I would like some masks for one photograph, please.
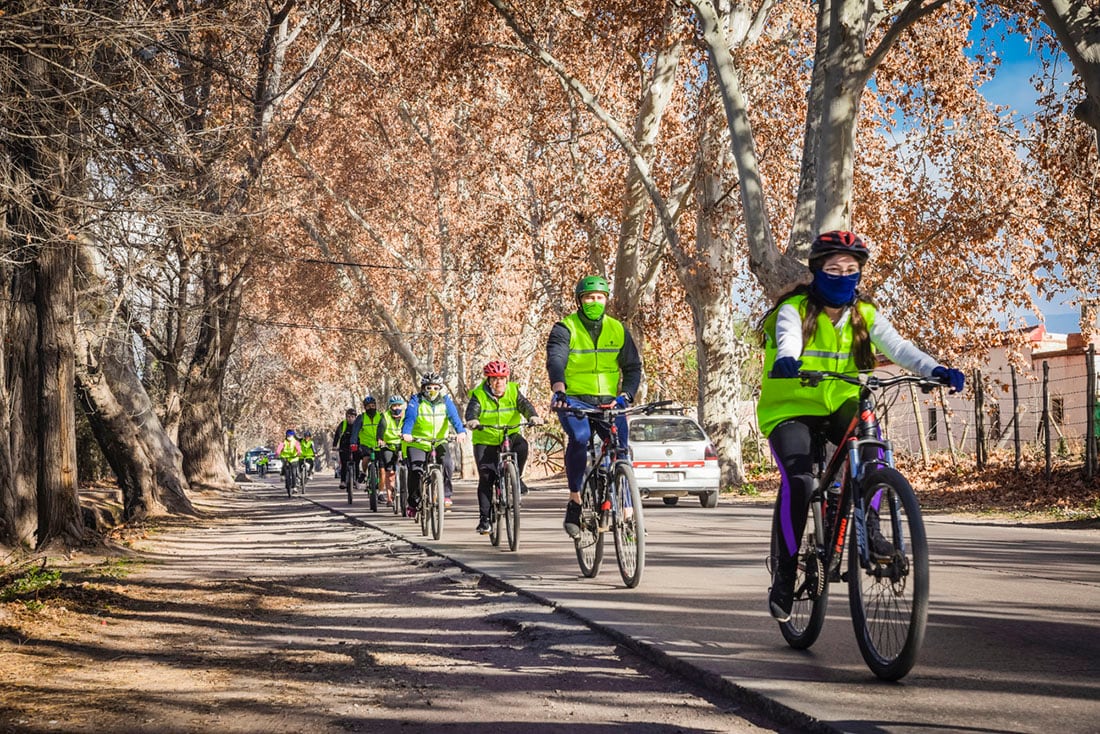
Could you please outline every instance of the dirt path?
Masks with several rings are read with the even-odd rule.
[[[0,732],[474,732],[587,732],[617,729],[628,732],[747,732],[784,731],[754,714],[658,669],[566,617],[519,596],[498,591],[482,579],[379,532],[338,520],[329,513],[247,489],[232,495],[203,495],[197,499],[204,516],[197,522],[163,524],[132,540],[131,560],[78,557],[66,562],[62,586],[39,593],[38,601],[0,603]]]

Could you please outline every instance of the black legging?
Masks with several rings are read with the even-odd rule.
[[[829,416],[806,416],[783,421],[773,428],[768,439],[781,476],[780,488],[777,494],[774,533],[782,541],[779,545],[780,562],[789,561],[797,554],[806,523],[813,486],[813,458],[811,442],[814,434],[823,430],[834,445],[842,440],[859,405],[853,399]]]
[[[408,470],[408,507],[415,508],[419,505],[421,486],[425,463],[429,452],[410,445],[407,449]],[[437,447],[437,459],[442,463],[445,497],[451,496],[451,486],[453,470],[453,461],[446,449],[448,444],[444,443]]]
[[[473,448],[475,461],[478,467],[479,481],[477,490],[480,518],[487,519],[490,513],[492,488],[497,478],[497,462],[500,449],[500,445],[485,445],[475,444]],[[529,452],[528,442],[518,433],[510,437],[511,448],[516,455],[518,473],[521,478]]]

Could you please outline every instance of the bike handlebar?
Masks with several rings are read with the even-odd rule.
[[[609,421],[617,417],[638,413],[651,413],[660,408],[675,404],[676,400],[663,400],[640,405],[623,408],[616,407],[614,403],[609,405],[586,408],[570,406],[556,407],[552,409],[559,412],[566,412],[577,416],[594,417]]]
[[[816,387],[823,379],[836,379],[872,390],[879,390],[900,384],[910,383],[918,386],[923,392],[927,393],[938,387],[948,386],[950,383],[934,378],[928,378],[917,375],[907,374],[902,374],[885,377],[881,377],[869,372],[860,372],[854,375],[829,371],[814,371],[800,370],[797,375],[803,386]]]

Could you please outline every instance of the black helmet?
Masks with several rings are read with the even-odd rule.
[[[870,252],[862,239],[851,231],[836,230],[821,233],[813,240],[808,260],[808,265],[811,270],[817,270],[828,256],[839,253],[853,256],[859,263],[861,268],[869,258]]]
[[[438,373],[434,372],[425,373],[421,378],[420,383],[421,388],[433,384],[442,386],[444,384],[442,376]]]
[[[368,404],[375,403],[376,405],[376,401],[374,397],[370,395],[368,395],[363,398],[362,403],[365,408]]]

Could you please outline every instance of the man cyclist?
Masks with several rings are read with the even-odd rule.
[[[543,423],[532,404],[520,391],[517,383],[509,381],[510,369],[506,362],[494,360],[485,365],[483,372],[485,379],[472,390],[465,414],[467,428],[471,429],[474,455],[479,475],[478,489],[479,521],[475,531],[484,535],[490,532],[491,492],[497,478],[497,462],[505,430],[482,426],[506,425],[515,427],[507,429],[512,450],[516,455],[518,473],[521,479],[528,454],[528,443],[520,433],[519,425],[524,417],[535,425]]]
[[[354,464],[354,458],[351,449],[353,435],[352,428],[356,415],[354,408],[346,408],[345,417],[336,427],[333,434],[332,445],[337,449],[339,460],[339,469],[340,489],[345,489],[351,476],[347,473]]]
[[[439,374],[432,372],[424,375],[421,379],[419,392],[411,397],[407,405],[401,431],[403,440],[407,446],[407,457],[409,472],[409,492],[405,516],[413,517],[419,504],[424,465],[432,447],[430,442],[445,439],[449,422],[459,436],[467,433],[451,397],[445,394],[443,380]],[[442,463],[446,490],[445,507],[450,507],[452,503],[450,491],[453,462],[445,442],[436,447],[437,457]]]
[[[361,402],[365,411],[356,418],[352,428],[352,449],[356,454],[356,464],[359,471],[358,477],[361,484],[365,481],[365,467],[367,461],[373,461],[378,448],[378,441],[377,436],[382,415],[377,409],[376,399],[371,395],[366,395]]]
[[[388,503],[392,505],[394,501],[395,482],[397,470],[397,462],[402,459],[402,449],[401,428],[404,418],[406,401],[398,395],[391,395],[388,400],[388,408],[378,426],[378,443],[381,452],[382,474],[384,489]]]
[[[288,488],[293,487],[295,483],[295,472],[297,468],[297,464],[301,456],[301,447],[296,437],[295,429],[287,429],[284,442],[279,446],[278,455],[283,461],[282,471]]]
[[[760,430],[767,437],[781,475],[772,531],[778,546],[769,598],[769,611],[780,623],[790,619],[797,571],[797,554],[805,526],[813,488],[811,440],[814,433],[823,430],[834,446],[842,440],[858,409],[858,387],[837,381],[815,387],[803,386],[797,378],[800,369],[850,373],[874,369],[876,350],[907,370],[928,377],[936,377],[954,392],[963,390],[965,379],[960,371],[938,364],[936,360],[902,338],[857,287],[870,254],[861,237],[845,230],[820,233],[812,242],[808,263],[813,279],[809,285],[799,285],[778,299],[774,307],[762,317],[759,327],[765,347],[764,369],[757,409]],[[889,555],[894,549],[878,530],[877,513],[873,506],[868,513],[868,539],[873,554]]]
[[[621,322],[604,314],[611,293],[607,280],[599,276],[587,276],[579,280],[575,287],[577,310],[553,325],[547,343],[547,369],[553,395],[551,408],[578,407],[587,408],[614,403],[621,407],[628,406],[638,390],[642,375],[642,360],[629,332]],[[601,438],[608,439],[611,432],[606,427],[565,411],[559,411],[559,418],[568,439],[565,454],[565,464],[569,493],[564,524],[566,533],[575,538],[580,536],[581,490],[587,459],[587,445],[594,425]],[[615,422],[621,447],[626,450],[628,431],[626,417],[620,416]]]

